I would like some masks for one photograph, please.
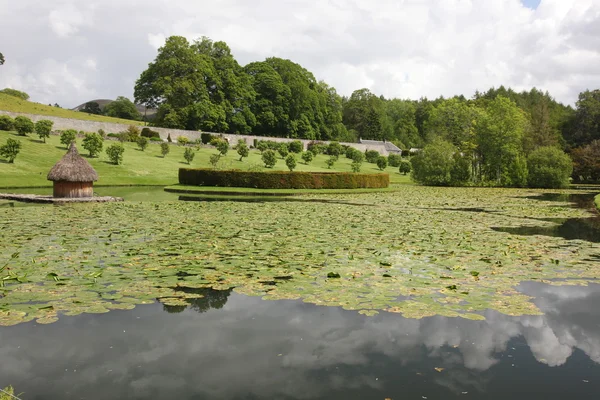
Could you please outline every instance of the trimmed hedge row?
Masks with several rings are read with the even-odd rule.
[[[387,188],[389,184],[389,174],[362,174],[339,172],[296,172],[278,171],[260,172],[232,170],[194,169],[180,168],[179,173],[179,183],[183,185],[229,187],[241,187],[265,189],[344,189],[367,188]]]

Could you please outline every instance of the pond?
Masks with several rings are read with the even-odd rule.
[[[0,386],[12,384],[23,398],[242,399],[360,399],[533,398],[560,399],[570,396],[589,398],[600,390],[600,284],[600,252],[598,214],[590,209],[591,192],[406,187],[406,191],[357,195],[302,196],[302,202],[178,201],[179,195],[132,194],[126,203],[0,208],[0,355]]]

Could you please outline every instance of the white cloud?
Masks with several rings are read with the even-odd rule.
[[[412,98],[463,95],[470,97],[475,91],[503,85],[520,90],[536,87],[549,91],[560,101],[573,104],[581,90],[600,88],[600,0],[542,0],[536,11],[523,6],[519,0],[382,0],[375,3],[367,0],[330,0],[318,2],[303,0],[249,2],[238,0],[223,0],[216,2],[201,2],[186,0],[144,2],[139,0],[106,0],[41,2],[36,0],[13,2],[3,0],[0,15],[9,22],[0,25],[0,37],[14,37],[1,46],[8,59],[0,74],[10,76],[3,81],[17,82],[37,100],[75,105],[89,99],[77,87],[87,86],[102,97],[131,96],[135,81],[167,37],[176,33],[194,39],[204,35],[228,43],[241,64],[275,56],[292,59],[346,95],[363,86],[387,97]],[[38,65],[49,59],[66,63],[83,55],[102,63],[102,69],[86,77],[85,85],[64,85],[72,88],[49,98],[50,90],[38,86],[28,87],[26,76],[39,76]],[[83,64],[78,67],[69,65],[73,73],[85,75],[90,66]],[[30,28],[15,36],[15,28],[26,25]],[[19,64],[18,70],[9,68],[10,63]]]

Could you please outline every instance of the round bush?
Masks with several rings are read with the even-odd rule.
[[[562,188],[568,186],[570,177],[573,171],[573,164],[569,156],[559,149],[554,147],[541,147],[532,152],[529,156],[527,161],[528,171],[528,183],[530,187],[541,188]]]

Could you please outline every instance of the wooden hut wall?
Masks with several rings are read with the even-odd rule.
[[[58,198],[74,198],[93,197],[93,182],[73,182],[60,181],[54,182],[53,191],[53,197]]]

